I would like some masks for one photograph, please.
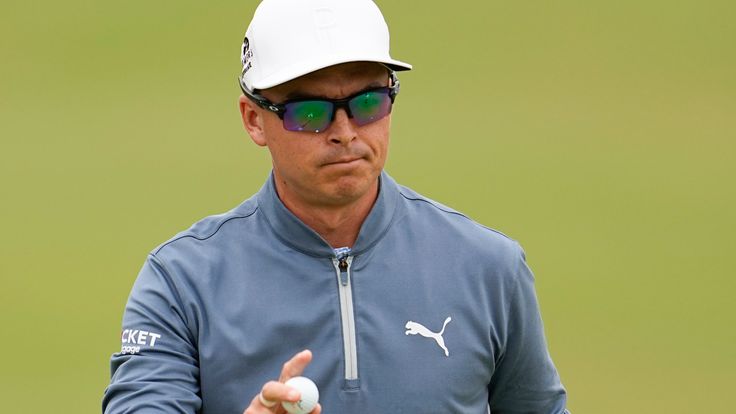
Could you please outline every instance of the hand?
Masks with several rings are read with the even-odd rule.
[[[280,403],[282,401],[297,402],[301,396],[299,391],[285,385],[284,382],[293,377],[301,375],[305,368],[312,361],[312,353],[308,350],[304,350],[297,354],[284,364],[278,381],[270,381],[264,385],[260,394],[255,396],[248,407],[243,414],[280,414],[287,413]],[[310,414],[321,414],[321,408],[319,403]],[[275,403],[269,407],[263,404],[261,397],[268,403]]]

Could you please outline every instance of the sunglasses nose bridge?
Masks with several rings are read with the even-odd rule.
[[[349,112],[346,107],[344,112],[336,110],[335,116],[330,123],[329,129],[325,130],[326,138],[332,143],[344,145],[353,141],[357,136],[357,130],[358,126],[355,121],[355,120],[350,117]]]
[[[336,119],[338,109],[344,109],[348,118],[353,118],[353,115],[350,109],[348,101],[340,100],[342,101],[337,101],[333,102],[333,107],[332,120]]]
[[[335,106],[333,113],[332,119],[330,121],[330,125],[339,124],[350,124],[352,129],[353,121],[353,117],[350,110],[347,106]],[[339,109],[344,109],[344,114],[337,113]],[[339,127],[342,128],[342,126]]]

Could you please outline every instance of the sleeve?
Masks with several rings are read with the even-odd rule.
[[[101,410],[106,414],[141,413],[197,413],[201,406],[199,387],[199,373],[196,337],[190,328],[181,298],[174,282],[159,259],[151,253],[145,263],[133,287],[124,312],[121,351],[111,356],[111,381],[104,393]]]
[[[496,369],[489,385],[489,401],[490,411],[494,414],[570,414],[566,409],[566,391],[562,385],[558,374],[549,354],[534,286],[534,277],[525,260],[524,252],[519,248],[515,268],[516,285],[510,301],[510,305],[507,315],[507,333],[504,350],[496,365]]]

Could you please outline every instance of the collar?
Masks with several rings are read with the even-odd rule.
[[[290,211],[284,205],[278,197],[275,187],[273,171],[264,185],[256,195],[259,210],[263,213],[269,225],[278,239],[285,244],[305,254],[318,257],[334,257],[335,253],[332,247],[317,233],[305,224]],[[358,255],[368,250],[378,242],[385,234],[396,216],[400,198],[399,188],[396,182],[384,171],[379,177],[379,194],[369,214],[363,223],[355,243],[351,249],[352,255]]]

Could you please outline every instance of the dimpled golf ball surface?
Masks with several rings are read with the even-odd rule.
[[[319,398],[319,392],[315,383],[307,377],[295,377],[288,380],[285,384],[298,390],[301,394],[301,399],[295,403],[282,401],[282,405],[290,414],[309,414],[315,407]]]

